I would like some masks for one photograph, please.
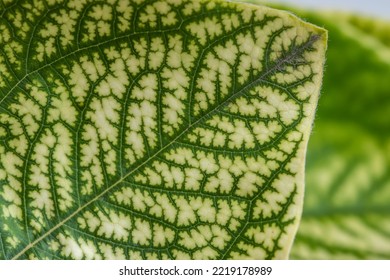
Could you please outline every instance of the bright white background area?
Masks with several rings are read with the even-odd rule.
[[[357,12],[360,14],[390,20],[390,0],[268,0],[268,2],[282,3],[289,4],[299,7],[312,9],[331,10],[350,12]]]

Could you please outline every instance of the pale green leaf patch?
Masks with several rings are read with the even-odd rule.
[[[287,258],[300,218],[302,208],[305,153],[319,94],[327,35],[324,30],[304,22],[288,13],[253,5],[214,1],[102,1],[22,1],[15,4],[4,3],[0,11],[0,157],[0,259],[256,259]]]

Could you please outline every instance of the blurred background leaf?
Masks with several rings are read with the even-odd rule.
[[[306,11],[287,6],[275,5],[273,1],[261,1],[266,5],[289,10],[310,22],[329,30],[329,38],[326,68],[321,96],[314,127],[309,144],[307,155],[305,201],[301,224],[290,255],[291,259],[390,259],[390,22],[354,14],[320,11]]]

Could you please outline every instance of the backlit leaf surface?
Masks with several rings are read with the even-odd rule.
[[[218,2],[178,1],[33,1],[2,1],[0,12],[0,259],[45,259],[171,259],[286,258],[298,225],[302,207],[305,152],[319,93],[326,37],[324,30],[305,23],[287,13],[253,5]]]

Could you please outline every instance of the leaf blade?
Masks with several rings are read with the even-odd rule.
[[[281,258],[286,256],[299,218],[303,184],[303,158],[318,95],[318,88],[309,96],[306,89],[296,88],[307,75],[318,86],[322,73],[324,31],[305,24],[288,15],[281,15],[270,9],[219,2],[149,2],[139,6],[123,1],[124,13],[134,10],[133,32],[118,38],[109,33],[112,16],[108,11],[121,11],[123,7],[98,3],[77,7],[70,1],[50,15],[40,18],[29,40],[26,65],[35,65],[35,69],[4,91],[1,122],[12,127],[2,145],[3,188],[2,192],[4,225],[0,232],[6,236],[7,256],[19,258]],[[61,28],[38,29],[41,20],[48,27],[53,19],[61,23],[62,17],[80,25],[74,32],[77,43],[74,47]],[[194,9],[197,17],[175,22],[179,13],[185,14]],[[48,63],[51,57],[66,50],[70,53]],[[263,61],[264,53],[257,45],[267,46],[267,60]],[[226,15],[234,14],[238,20],[226,21]],[[252,100],[260,107],[250,112]],[[295,87],[289,90],[282,87],[294,82]],[[297,199],[298,208],[288,207]],[[321,40],[310,32],[321,32]],[[241,114],[241,103],[249,108]],[[90,32],[83,32],[82,21]],[[37,34],[47,42],[32,37]],[[283,243],[278,253],[278,242]],[[52,43],[60,43],[56,49]]]

